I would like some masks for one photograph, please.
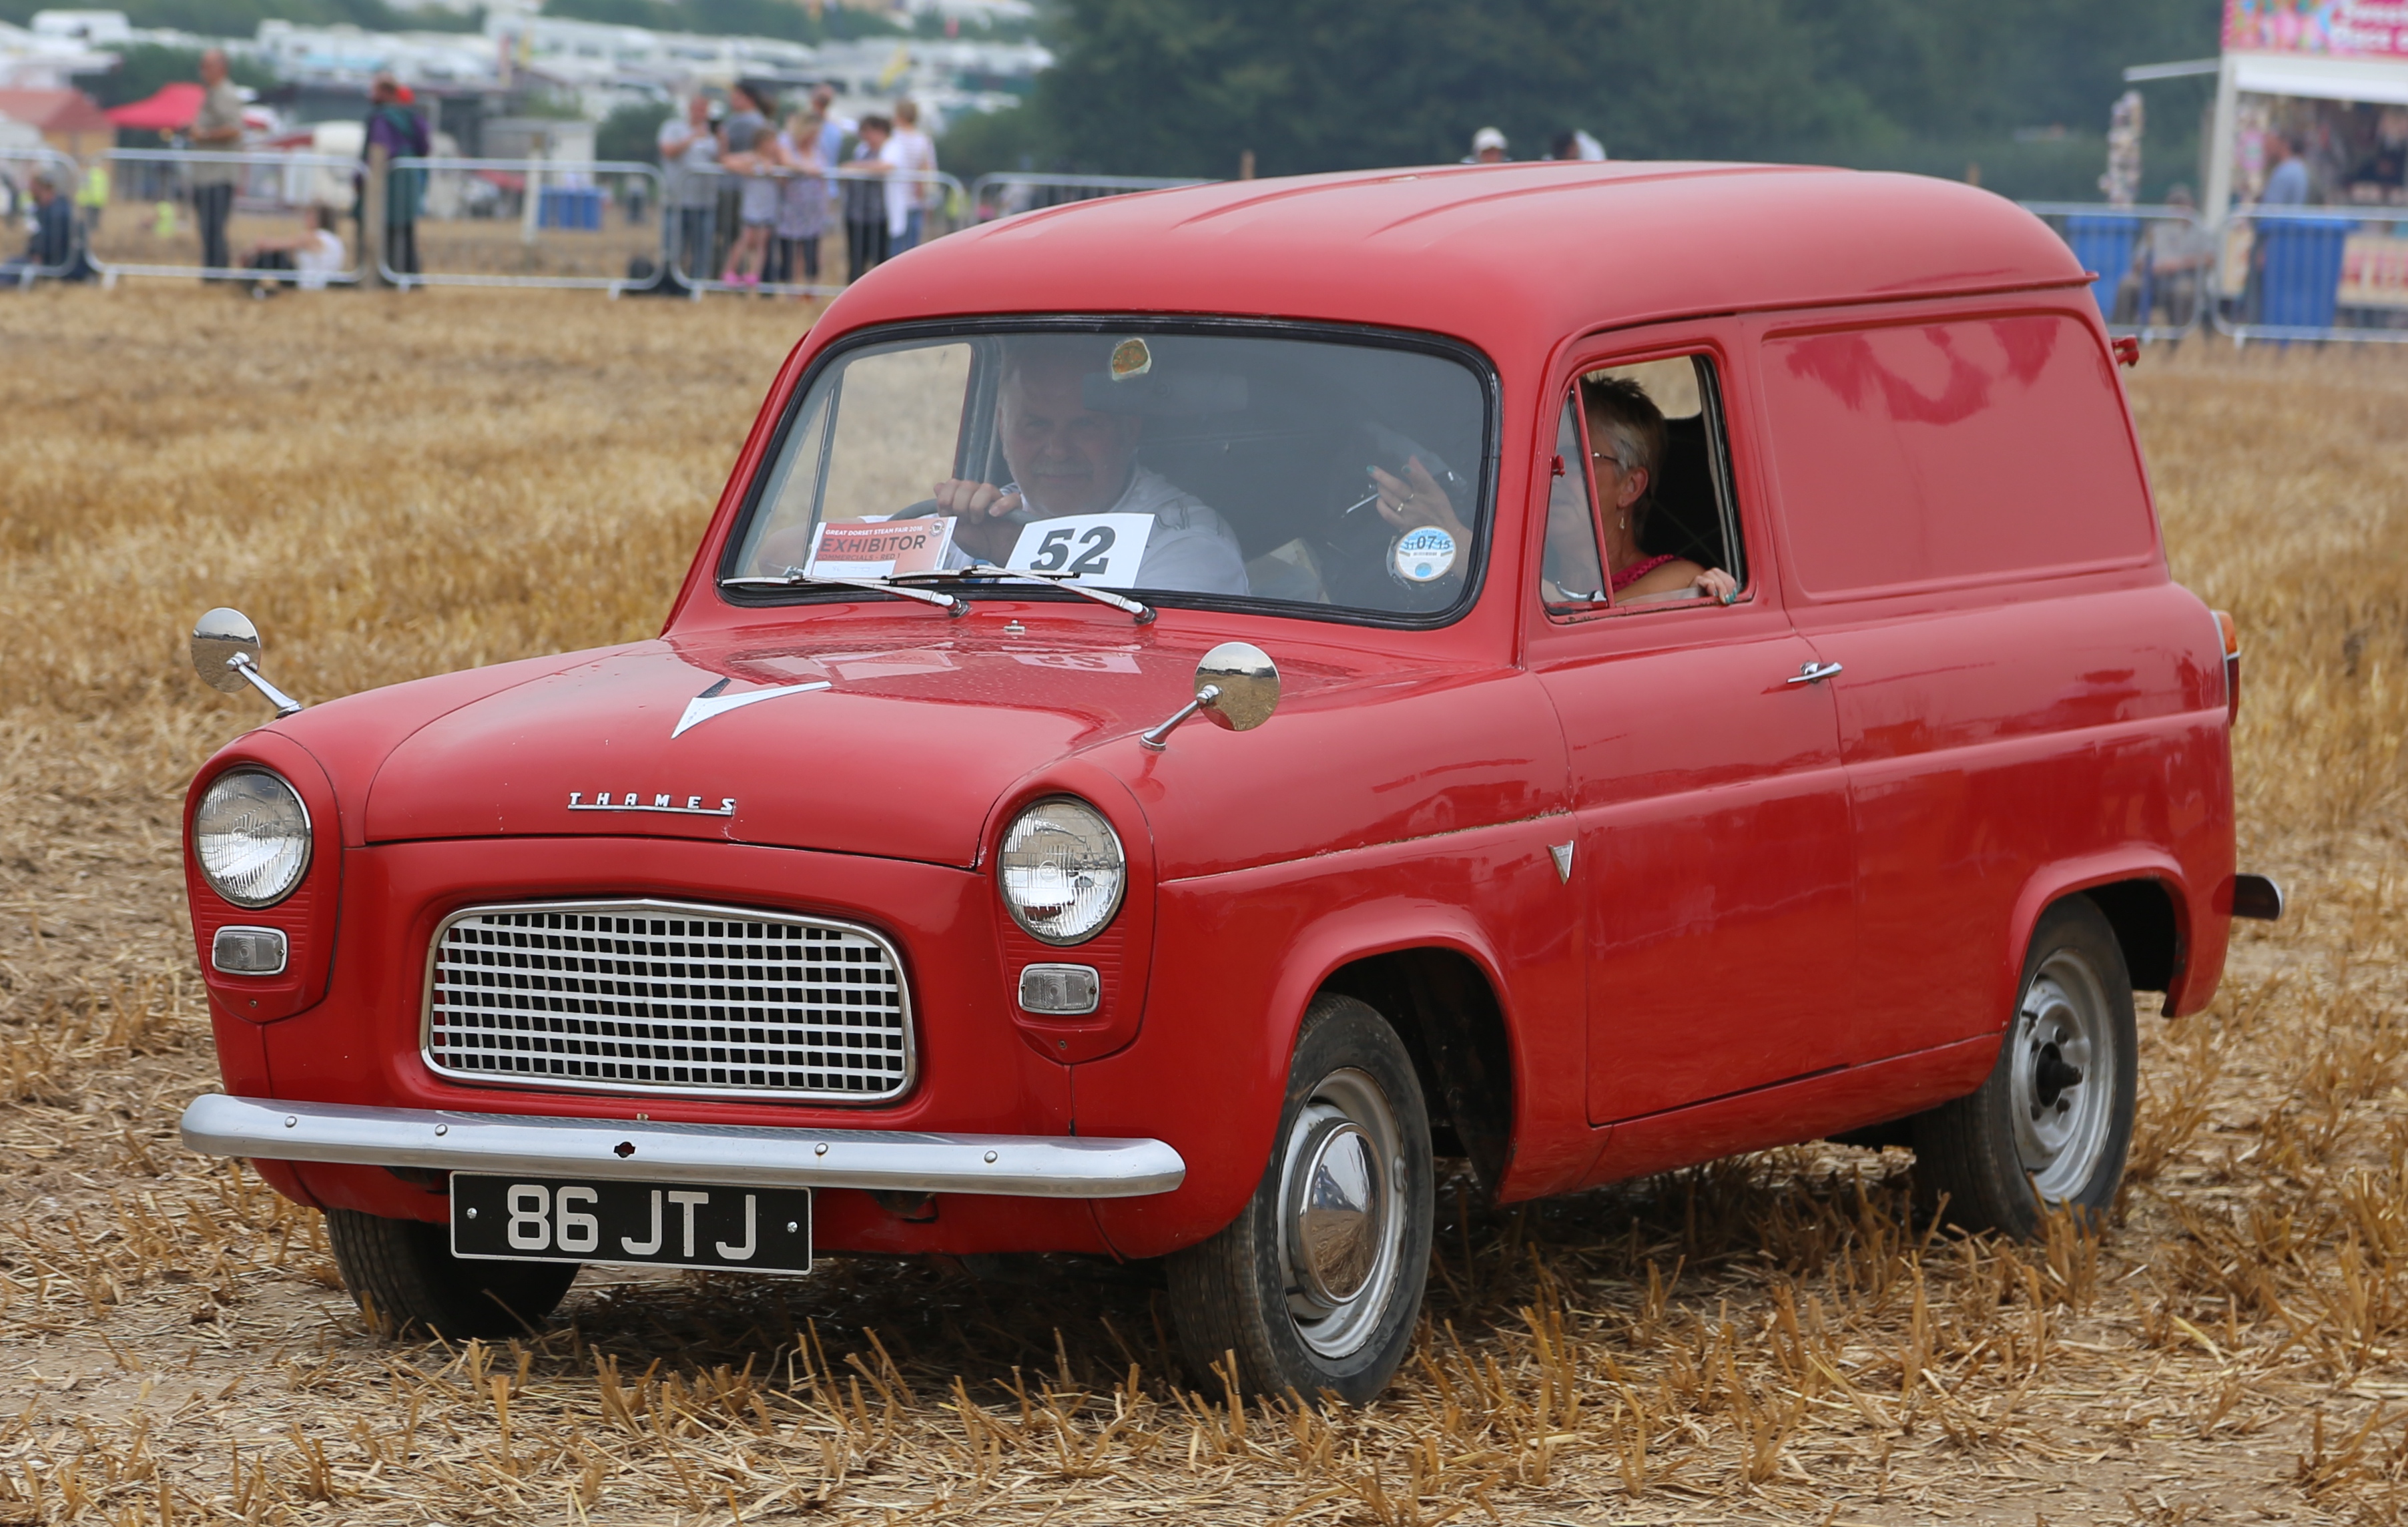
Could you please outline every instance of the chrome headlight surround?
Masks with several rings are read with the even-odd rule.
[[[260,765],[238,765],[219,776],[205,791],[193,816],[190,845],[195,863],[210,890],[230,904],[251,910],[270,906],[289,897],[305,878],[312,855],[312,828],[307,808],[294,786],[280,774]]]
[[[1040,799],[1023,809],[1007,828],[997,858],[996,881],[1003,903],[1016,923],[1031,936],[1051,946],[1073,946],[1093,938],[1110,924],[1125,899],[1128,878],[1126,853],[1109,820],[1092,805],[1068,795]]]

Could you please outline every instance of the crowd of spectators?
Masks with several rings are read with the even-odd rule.
[[[822,239],[842,231],[847,280],[917,245],[945,195],[936,149],[910,100],[856,121],[836,111],[833,89],[817,86],[785,111],[770,86],[740,81],[720,96],[697,91],[662,123],[657,141],[666,184],[664,261],[681,281],[755,289],[817,286],[823,278]],[[350,207],[304,206],[299,236],[256,240],[237,250],[228,230],[245,169],[229,155],[244,148],[244,101],[219,50],[208,50],[199,59],[201,100],[181,146],[197,152],[180,168],[180,194],[199,236],[201,275],[261,297],[288,287],[319,290],[350,266],[345,211],[365,245],[370,235],[368,159],[380,150],[388,162],[431,154],[431,135],[408,86],[382,73],[371,82],[359,172]],[[99,161],[74,185],[53,169],[30,178],[19,221],[29,235],[23,250],[0,262],[0,279],[12,286],[90,273],[84,252],[99,227],[111,193],[108,165]],[[406,166],[384,172],[380,250],[386,267],[402,276],[421,273],[417,234],[425,207],[427,171]],[[161,229],[172,230],[172,210],[162,202]]]
[[[824,277],[822,240],[841,229],[847,281],[917,246],[945,196],[936,147],[911,100],[854,120],[837,111],[834,89],[817,85],[783,114],[773,87],[739,81],[720,96],[698,91],[684,98],[658,128],[656,145],[665,180],[664,264],[655,283],[716,284],[738,290],[817,287]],[[349,266],[338,209],[305,207],[299,237],[255,241],[236,263],[226,232],[239,175],[238,164],[202,158],[185,170],[208,279],[244,272],[239,289],[263,297],[289,285],[315,291]],[[430,154],[430,135],[407,86],[381,73],[371,82],[362,159],[380,150],[389,161]],[[64,188],[42,180],[36,193],[37,227],[26,251],[0,265],[0,275],[55,274],[78,250],[78,219]],[[425,170],[387,170],[381,222],[383,264],[400,275],[421,272],[416,229],[424,208]],[[204,100],[186,140],[191,148],[222,152],[242,147],[242,102],[221,53],[212,50],[200,59]],[[1602,160],[1604,149],[1586,132],[1566,130],[1553,139],[1546,158]],[[1467,164],[1508,161],[1505,134],[1489,126],[1476,134]],[[106,167],[95,167],[80,221],[87,235],[95,230],[108,195]],[[351,215],[363,241],[367,237],[368,177],[360,175]]]
[[[834,90],[819,85],[781,119],[781,104],[771,87],[747,82],[730,87],[724,101],[697,92],[661,125],[657,144],[674,214],[669,255],[677,276],[689,282],[712,281],[739,290],[817,285],[823,275],[821,240],[842,222],[848,280],[916,246],[944,194],[934,141],[921,129],[915,103],[899,101],[891,112],[852,119],[836,112]]]

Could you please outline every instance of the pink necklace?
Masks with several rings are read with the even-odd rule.
[[[1679,559],[1673,554],[1662,554],[1642,561],[1612,574],[1610,586],[1612,592],[1617,592],[1661,566]]]

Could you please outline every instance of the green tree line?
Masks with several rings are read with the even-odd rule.
[[[2217,47],[2218,0],[1056,0],[1042,34],[1059,57],[1025,108],[964,123],[949,136],[950,163],[979,169],[1014,164],[1116,173],[1228,177],[1249,150],[1260,175],[1449,161],[1464,155],[1474,129],[1493,124],[1508,134],[1515,157],[1539,157],[1557,131],[1584,128],[1618,157],[1813,161],[1968,174],[2020,194],[2094,194],[2107,115],[2128,64],[2211,56]],[[2151,184],[2193,174],[2200,86],[2152,87]]]

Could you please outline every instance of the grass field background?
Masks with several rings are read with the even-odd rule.
[[[265,711],[199,686],[181,650],[198,611],[233,603],[261,622],[271,677],[305,698],[654,631],[773,369],[801,324],[796,305],[461,293],[238,300],[216,292],[136,287],[6,298],[0,356],[0,1523],[923,1520],[1068,1522],[2133,1521],[2396,1521],[2408,1459],[2408,1000],[2401,949],[2408,685],[2408,356],[2207,347],[2151,351],[2130,381],[2178,578],[2239,618],[2247,653],[2238,753],[2243,863],[2286,880],[2294,912],[2275,928],[2244,927],[2214,1008],[2178,1023],[2145,1017],[2143,1114],[2117,1225],[2027,1248],[1917,1233],[1903,1216],[1906,1157],[1816,1146],[1488,1215],[1449,1205],[1421,1350],[1383,1405],[1327,1417],[1240,1402],[1168,1361],[1163,1292],[1143,1268],[917,1266],[836,1260],[800,1283],[589,1271],[542,1340],[462,1348],[380,1342],[338,1292],[320,1225],[240,1169],[182,1152],[175,1115],[216,1079],[180,897],[177,808],[194,767]]]

